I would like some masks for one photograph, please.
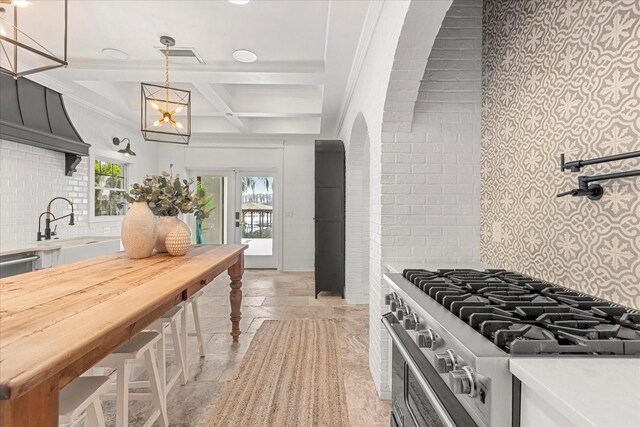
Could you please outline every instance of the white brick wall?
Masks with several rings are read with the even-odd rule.
[[[391,73],[403,80],[391,82],[391,102],[387,102],[382,137],[382,234],[384,238],[382,245],[383,262],[398,261],[409,263],[433,261],[474,261],[479,259],[480,144],[481,73],[480,68],[482,25],[482,0],[454,0],[444,19],[432,49],[421,80],[407,81],[408,76],[412,76],[415,59],[400,68],[403,73]],[[400,51],[402,57],[412,58],[417,54],[411,49]],[[412,111],[406,111],[414,87],[415,104]]]
[[[383,223],[383,216],[395,215],[394,194],[386,192],[391,188],[386,185],[397,185],[396,190],[406,191],[411,189],[411,163],[402,164],[390,161],[389,154],[410,154],[401,160],[412,161],[411,141],[395,141],[395,132],[411,132],[413,111],[428,55],[451,0],[435,1],[414,1],[408,2],[404,1],[384,2],[355,90],[348,107],[340,137],[348,145],[357,114],[362,113],[368,126],[370,142],[370,285],[370,370],[380,396],[388,398],[390,394],[389,381],[388,338],[381,325],[380,318],[385,307],[383,297],[387,289],[382,285],[383,262],[389,258],[390,244],[396,237],[389,234],[390,226]],[[402,174],[408,176],[399,181],[387,182],[387,175]],[[406,229],[397,228],[398,232],[406,233]],[[407,212],[405,205],[398,212]],[[393,224],[394,230],[401,225]]]
[[[64,176],[65,154],[2,140],[0,146],[0,247],[9,248],[35,241],[38,227],[38,215],[45,210],[49,200],[58,196],[65,197],[73,202],[75,214],[75,226],[69,226],[67,221],[63,220],[55,223],[58,227],[58,236],[62,238],[88,235],[88,213],[89,207],[88,194],[88,159],[84,158],[77,167],[77,172],[71,177]],[[71,210],[65,201],[57,201],[53,206],[54,215],[59,216],[69,214]],[[91,230],[91,234],[113,234],[118,232],[119,228],[114,229],[108,225]]]
[[[346,154],[346,208],[345,212],[346,220],[346,242],[345,246],[346,260],[345,280],[346,288],[346,299],[348,303],[365,304],[369,302],[369,295],[370,233],[370,175],[369,171],[370,159],[370,147],[368,129],[363,115],[359,114],[353,127],[350,140]]]
[[[389,166],[402,167],[402,171],[391,172],[383,176],[387,192],[396,188],[415,197],[396,196],[393,201],[394,213],[388,216],[390,238],[385,248],[394,259],[408,262],[439,261],[475,261],[479,260],[480,146],[481,72],[482,0],[454,0],[443,22],[430,54],[418,92],[411,132],[394,132],[394,140],[383,144],[383,150],[390,152]],[[398,152],[396,144],[404,151]]]
[[[427,262],[479,260],[479,203],[481,74],[480,69],[482,0],[454,0],[441,25],[433,28],[438,35],[430,40],[428,30],[410,33],[411,25],[420,25],[421,17],[417,14],[407,18],[399,44],[389,87],[382,128],[381,183],[381,260],[383,265],[389,262],[416,264]],[[384,357],[387,352],[384,334],[380,346],[384,369]],[[382,290],[377,304],[383,305],[382,297],[386,290]],[[385,388],[384,370],[380,380]]]
[[[59,238],[64,238],[91,235],[119,235],[121,220],[107,222],[99,221],[91,222],[89,216],[90,204],[89,200],[91,175],[89,168],[96,156],[121,161],[130,160],[129,172],[132,179],[136,180],[148,173],[156,173],[157,159],[154,146],[143,142],[135,123],[128,126],[115,122],[100,113],[73,102],[66,102],[66,108],[72,122],[84,140],[91,145],[89,157],[84,157],[71,178],[64,175],[65,154],[11,142],[0,140],[0,248],[9,248],[35,242],[38,225],[38,215],[46,209],[47,204],[53,197],[60,196],[68,198],[74,203],[75,225],[70,227],[67,221],[62,220],[56,223]],[[132,147],[138,156],[127,158],[117,152],[118,148],[110,142],[114,136],[131,138]],[[53,207],[55,216],[71,213],[64,201],[56,201]]]

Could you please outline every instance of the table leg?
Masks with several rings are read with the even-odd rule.
[[[58,401],[59,397],[58,378],[54,377],[43,382],[25,394],[15,399],[0,401],[0,427],[35,427],[58,426]]]
[[[242,295],[241,286],[242,288],[242,278],[244,271],[244,254],[240,254],[236,263],[229,268],[228,272],[231,279],[230,288],[231,286],[230,297],[231,313],[230,317],[232,324],[231,337],[232,335],[233,342],[238,342],[240,334],[241,307]]]

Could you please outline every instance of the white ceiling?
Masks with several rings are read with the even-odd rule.
[[[190,64],[172,62],[170,73],[171,86],[192,91],[192,129],[195,136],[246,134],[321,134],[334,138],[342,104],[346,101],[348,83],[356,55],[366,48],[360,40],[370,2],[366,0],[336,0],[332,1],[294,0],[278,1],[254,0],[246,5],[234,5],[225,0],[209,1],[144,1],[69,0],[69,67],[36,74],[32,78],[75,98],[102,108],[137,126],[140,119],[140,82],[164,83],[164,58],[158,50],[161,34],[176,38],[176,47],[194,47],[205,62]],[[20,13],[20,28],[37,40],[53,40],[50,49],[58,53],[52,35],[59,34],[60,0],[31,0],[34,4]],[[258,62],[240,63],[231,58],[235,49],[248,49],[258,54]],[[130,57],[125,60],[109,59],[102,52],[103,47],[124,50]]]

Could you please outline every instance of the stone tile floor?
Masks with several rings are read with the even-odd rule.
[[[223,274],[206,287],[203,296],[199,299],[205,342],[206,358],[200,359],[197,353],[195,338],[190,338],[190,373],[187,385],[177,384],[170,392],[167,403],[171,427],[207,426],[217,396],[239,367],[243,356],[248,348],[251,340],[264,320],[270,319],[331,318],[336,320],[341,342],[341,354],[349,417],[351,426],[389,426],[390,403],[379,399],[369,373],[368,362],[368,305],[349,305],[338,296],[322,295],[316,300],[313,296],[313,273],[285,273],[268,270],[247,270],[243,278],[243,294],[240,344],[231,344],[228,291],[229,276]],[[131,407],[130,426],[143,426],[148,412],[148,404],[136,404]],[[105,403],[107,424],[113,424],[114,404]]]

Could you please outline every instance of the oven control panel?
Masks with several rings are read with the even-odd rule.
[[[453,393],[461,398],[471,399],[473,406],[486,418],[489,410],[486,406],[488,398],[488,389],[483,383],[482,378],[454,349],[449,347],[444,337],[436,331],[441,328],[433,327],[415,310],[410,306],[408,302],[395,292],[385,294],[385,302],[398,321],[412,338],[428,359],[444,381],[449,387]]]

